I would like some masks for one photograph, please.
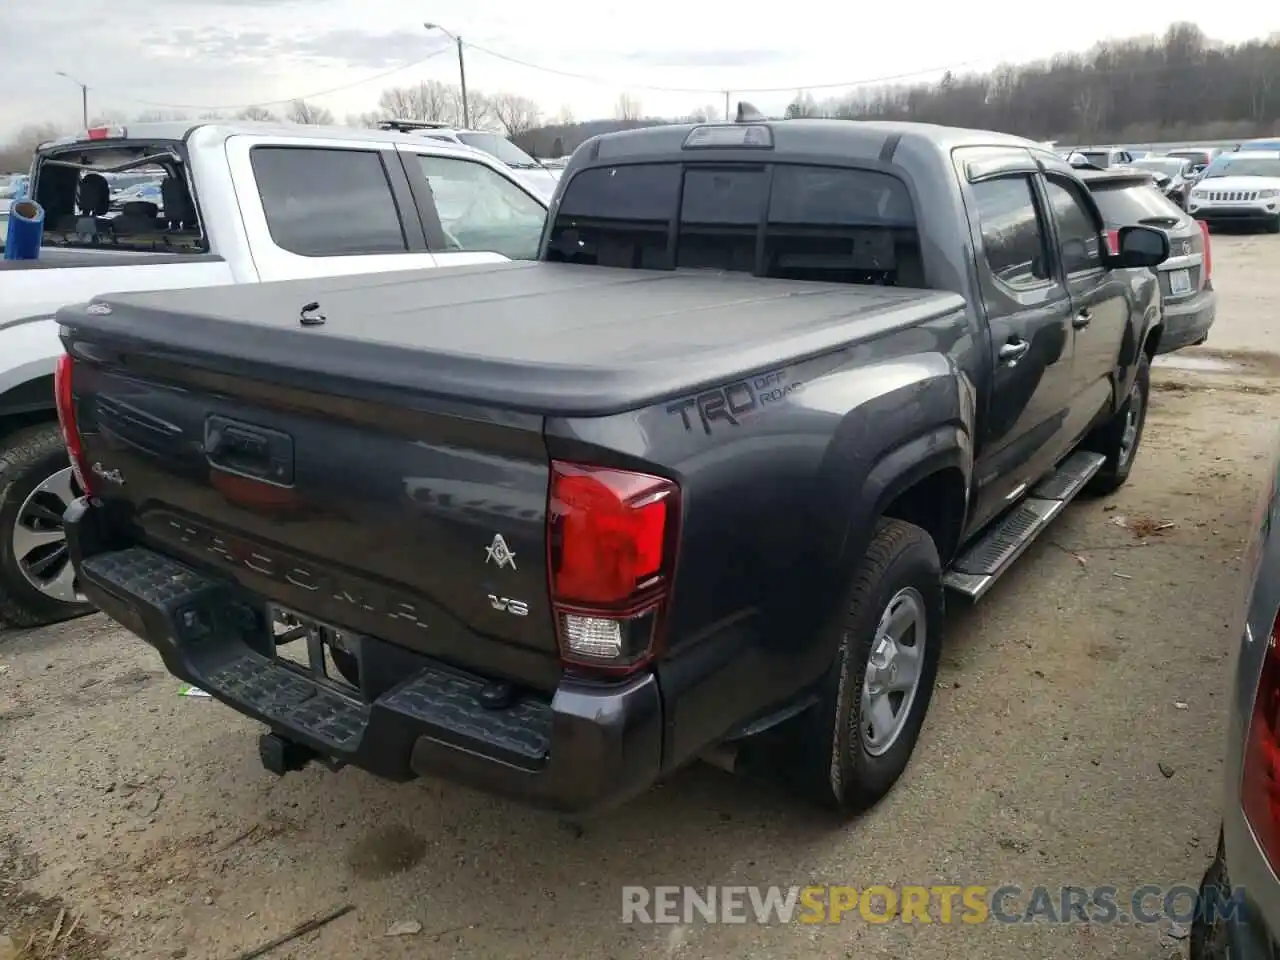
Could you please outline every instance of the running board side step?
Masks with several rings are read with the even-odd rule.
[[[1022,553],[1103,466],[1106,458],[1098,453],[1078,451],[1067,458],[1055,472],[1040,482],[1026,498],[994,525],[956,560],[944,575],[943,584],[975,601],[981,598],[1012,565]]]

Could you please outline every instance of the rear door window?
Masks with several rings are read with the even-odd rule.
[[[381,151],[332,148],[257,146],[250,151],[250,159],[272,241],[280,248],[302,256],[317,257],[386,254],[404,252],[408,249],[400,216],[385,169]]]
[[[1038,213],[1032,181],[1028,176],[1017,175],[982,181],[971,186],[976,205],[985,259],[992,275],[1002,284],[1015,291],[1029,290],[1045,285],[1051,277],[1048,255],[1047,235]]]
[[[1075,185],[1050,177],[1046,179],[1046,193],[1057,228],[1060,252],[1064,269],[1068,275],[1098,269],[1102,266],[1102,243],[1100,226],[1096,221],[1092,211],[1081,199]]]
[[[546,208],[513,182],[481,163],[462,159],[420,154],[417,158],[428,181],[438,217],[451,249],[462,251],[486,251],[499,253],[511,259],[535,259],[545,220]]]

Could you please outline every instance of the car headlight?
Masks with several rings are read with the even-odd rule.
[[[1194,189],[1191,194],[1192,198],[1202,200],[1207,197],[1207,191],[1198,189]]]
[[[1261,199],[1271,199],[1280,196],[1280,190],[1276,189],[1265,189],[1258,192],[1258,197]]]

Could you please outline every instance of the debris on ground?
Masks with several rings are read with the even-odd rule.
[[[343,906],[298,925],[286,933],[260,946],[235,956],[235,960],[255,960],[278,947],[311,933],[351,912],[355,909],[354,905],[348,904]]]
[[[1186,710],[1189,708],[1189,704],[1184,701],[1179,700],[1174,702],[1175,709],[1182,710]]]
[[[1173,529],[1176,525],[1172,520],[1159,520],[1143,515],[1128,517],[1121,515],[1111,517],[1110,523],[1129,530],[1138,539],[1146,539],[1152,536],[1162,535],[1166,530]]]
[[[1170,778],[1174,776],[1175,770],[1173,767],[1163,762],[1158,762],[1157,766],[1161,774],[1166,778]]]
[[[394,923],[387,929],[385,936],[390,937],[413,935],[421,933],[422,929],[422,924],[415,920],[402,920]]]

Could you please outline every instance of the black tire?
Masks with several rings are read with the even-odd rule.
[[[88,602],[71,603],[63,602],[40,591],[29,581],[19,565],[14,549],[14,533],[20,509],[32,491],[50,477],[68,466],[67,453],[57,424],[45,423],[22,429],[4,438],[0,458],[0,625],[24,628],[40,626],[85,615],[94,609]]]
[[[850,584],[838,617],[828,628],[837,656],[822,687],[819,703],[780,729],[779,772],[789,788],[822,806],[846,816],[870,809],[889,792],[905,769],[916,744],[933,692],[942,638],[944,603],[940,563],[935,543],[923,529],[900,520],[882,519]],[[919,660],[919,680],[911,700],[899,702],[903,714],[900,730],[882,752],[872,753],[863,734],[862,696],[870,659],[876,644],[879,625],[891,602],[906,591],[914,592],[924,619],[922,655]]]
[[[1223,840],[1220,834],[1216,856],[1203,877],[1197,899],[1195,915],[1190,929],[1189,960],[1229,960],[1231,954],[1225,920],[1221,915],[1220,906],[1230,902],[1232,893],[1224,859]]]
[[[1107,458],[1102,468],[1094,476],[1086,489],[1089,494],[1100,496],[1114,492],[1126,483],[1138,454],[1145,427],[1150,391],[1150,361],[1144,352],[1140,358],[1129,396],[1114,417],[1084,442],[1083,448],[1103,455]],[[1134,404],[1138,405],[1135,433],[1131,442],[1126,443],[1126,434]]]
[[[1280,215],[1278,215],[1267,222],[1265,228],[1266,232],[1274,234],[1280,234]]]

